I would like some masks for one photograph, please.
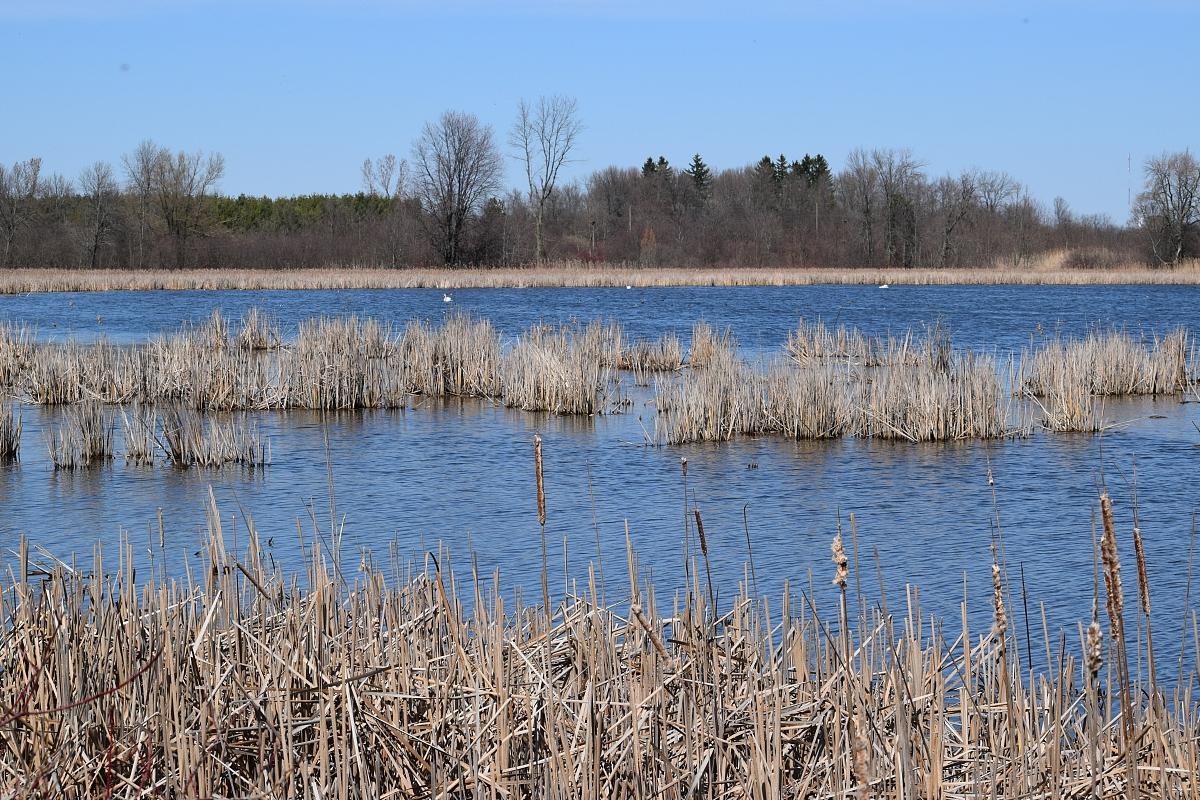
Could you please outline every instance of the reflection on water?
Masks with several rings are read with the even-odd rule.
[[[600,557],[610,600],[626,595],[625,528],[666,601],[681,587],[685,513],[680,458],[688,461],[687,503],[702,510],[718,592],[728,599],[745,573],[748,528],[760,591],[814,591],[817,605],[832,609],[830,543],[839,519],[848,534],[853,513],[862,590],[874,601],[883,586],[893,607],[903,602],[906,585],[920,585],[923,610],[956,618],[965,592],[977,631],[989,626],[991,543],[1001,538],[1014,592],[1026,591],[1015,614],[1028,610],[1034,639],[1040,641],[1043,602],[1053,637],[1091,615],[1093,517],[1101,484],[1114,494],[1123,546],[1129,543],[1135,489],[1153,585],[1155,613],[1172,653],[1178,646],[1200,462],[1199,404],[1137,399],[1106,403],[1105,418],[1127,422],[1102,436],[1038,434],[1029,440],[925,444],[852,440],[796,442],[773,438],[661,448],[646,445],[655,417],[643,390],[625,415],[562,417],[522,412],[471,399],[419,399],[407,410],[328,413],[293,411],[250,415],[272,444],[273,463],[264,470],[136,467],[120,461],[76,473],[54,472],[43,439],[58,410],[25,406],[21,464],[0,468],[0,547],[11,549],[22,535],[61,556],[88,559],[97,541],[110,545],[126,534],[137,556],[180,575],[203,539],[210,486],[230,539],[245,536],[244,514],[250,514],[274,558],[288,570],[301,565],[297,523],[308,539],[345,521],[344,553],[368,550],[386,565],[391,550],[414,562],[443,541],[464,575],[473,555],[483,576],[499,568],[503,583],[537,597],[541,555],[532,463],[532,436],[544,437],[551,585],[561,592],[565,577],[586,580],[587,563]],[[884,294],[862,286],[787,289],[479,290],[454,292],[455,305],[489,317],[510,334],[536,319],[617,317],[635,337],[687,332],[700,316],[729,325],[749,348],[778,348],[798,316],[818,316],[879,332],[944,319],[961,346],[1021,347],[1037,324],[1078,332],[1099,320],[1148,331],[1189,323],[1200,289],[1161,287],[1016,288],[968,287],[896,288]],[[314,314],[355,312],[396,320],[444,313],[437,292],[107,294],[0,299],[0,317],[33,322],[39,329],[131,340],[207,315],[215,304],[234,317],[253,305],[266,306],[287,324]],[[1124,554],[1128,586],[1135,582],[1133,552]],[[161,508],[165,533],[159,550],[158,515]]]

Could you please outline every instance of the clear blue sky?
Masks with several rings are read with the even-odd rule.
[[[1143,158],[1167,149],[1200,148],[1200,108],[1196,49],[1200,3],[1018,2],[733,3],[572,0],[561,2],[257,0],[0,0],[0,162],[41,155],[46,168],[72,177],[97,158],[114,162],[146,137],[175,149],[219,151],[226,157],[225,193],[281,194],[357,191],[362,158],[392,152],[405,157],[423,122],[450,108],[474,112],[504,140],[519,98],[559,93],[577,96],[585,127],[569,177],[580,178],[607,164],[637,166],[650,154],[682,165],[696,151],[717,168],[744,165],[766,154],[824,153],[836,169],[854,146],[910,147],[935,175],[974,166],[1007,170],[1045,203],[1062,194],[1079,213],[1106,213],[1122,223],[1127,218],[1127,157],[1132,157],[1135,194]]]

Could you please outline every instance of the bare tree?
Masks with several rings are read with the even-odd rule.
[[[414,178],[416,193],[428,218],[429,231],[434,244],[447,264],[458,264],[462,258],[463,236],[474,214],[490,196],[498,191],[501,183],[502,161],[493,139],[492,129],[482,124],[474,115],[462,112],[448,111],[443,113],[437,122],[427,123],[413,146]]]
[[[957,233],[960,225],[968,218],[975,203],[977,189],[973,175],[965,171],[956,179],[948,175],[938,180],[933,187],[934,200],[941,214],[942,222],[942,240],[938,258],[938,265],[943,268],[950,266],[954,256]]]
[[[575,98],[564,96],[542,97],[532,106],[523,99],[518,104],[517,119],[510,133],[509,141],[524,165],[535,223],[535,259],[540,262],[546,259],[544,221],[546,205],[554,190],[560,169],[567,160],[582,129]]]
[[[95,269],[98,265],[100,250],[110,242],[116,221],[116,207],[119,189],[111,167],[107,162],[97,161],[81,173],[79,179],[79,190],[85,200],[86,236],[85,242],[91,268]]]
[[[159,156],[159,148],[150,140],[142,140],[133,152],[122,156],[122,162],[126,174],[127,190],[137,223],[136,234],[130,241],[130,260],[135,268],[145,268],[147,241],[150,231],[150,219],[153,212],[153,185],[156,161]]]
[[[990,262],[993,257],[993,232],[1001,210],[1018,196],[1022,186],[1004,171],[976,171],[975,178],[979,200],[984,212],[984,259]]]
[[[860,148],[855,148],[848,156],[845,169],[840,176],[841,193],[846,205],[858,218],[858,225],[865,255],[865,265],[872,266],[874,259],[874,238],[873,234],[874,218],[879,187],[879,174],[870,156]]]
[[[1066,198],[1056,196],[1053,201],[1053,215],[1055,228],[1062,237],[1063,247],[1070,248],[1072,244],[1072,230],[1075,224],[1075,217]]]
[[[411,179],[408,161],[389,153],[374,160],[366,158],[362,166],[363,185],[368,194],[384,201],[388,205],[381,218],[381,226],[385,261],[393,268],[399,267],[410,247],[414,227],[419,227],[419,215],[413,207],[415,202],[408,193]]]
[[[209,191],[224,174],[224,160],[220,154],[210,154],[206,159],[201,152],[187,153],[180,151],[173,156],[164,151],[156,172],[156,197],[160,214],[168,232],[175,242],[177,268],[186,266],[187,245],[191,237],[204,233],[206,214],[205,199]]]
[[[365,159],[362,168],[363,185],[368,194],[386,198],[399,198],[404,194],[409,178],[408,162],[403,159],[397,160],[395,155],[389,153],[374,161],[369,158]]]
[[[145,201],[147,209],[153,207],[167,234],[173,239],[176,268],[186,267],[188,242],[205,231],[207,195],[224,173],[224,161],[220,154],[187,153],[182,151],[173,154],[166,147],[158,147],[149,141],[143,141],[132,155],[127,155],[124,159],[132,190]],[[143,246],[139,244],[139,256]]]
[[[920,169],[924,166],[908,149],[889,149],[874,149],[871,154],[871,160],[878,178],[884,204],[884,230],[885,260],[888,265],[899,264],[906,267],[912,266],[915,255],[917,233],[912,194],[913,186],[924,178]]]
[[[1148,235],[1153,254],[1161,264],[1177,265],[1187,252],[1188,237],[1200,226],[1200,163],[1187,151],[1175,153],[1166,153],[1148,160],[1145,165],[1146,181],[1144,191],[1138,195],[1134,210],[1134,219]]]
[[[40,188],[41,158],[31,158],[26,161],[15,163],[7,169],[0,163],[0,248],[0,266],[9,267],[17,237],[30,223],[36,212],[36,201]]]

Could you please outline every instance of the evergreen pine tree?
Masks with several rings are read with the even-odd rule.
[[[777,184],[782,184],[785,180],[788,174],[788,162],[785,155],[781,153],[773,165],[773,175],[774,179]]]
[[[712,197],[712,174],[710,169],[703,160],[699,153],[695,153],[690,166],[683,171],[691,180],[699,197],[706,202]]]

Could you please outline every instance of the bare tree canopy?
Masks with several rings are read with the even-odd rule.
[[[447,264],[459,264],[462,259],[463,236],[474,214],[488,198],[501,190],[502,160],[494,142],[492,128],[482,124],[473,114],[446,110],[436,122],[426,123],[413,148],[415,190],[427,215],[433,242]]]
[[[409,166],[407,161],[403,159],[398,160],[394,154],[388,153],[373,161],[369,158],[365,159],[362,168],[363,187],[369,195],[386,198],[398,198],[404,196],[409,179]]]
[[[0,163],[0,266],[9,267],[16,238],[29,223],[35,211],[35,201],[41,189],[40,180],[41,158],[31,158],[26,161],[13,163],[8,169]]]
[[[117,205],[119,201],[119,188],[114,176],[112,168],[107,162],[99,161],[82,171],[79,180],[80,195],[87,200],[85,215],[86,225],[86,236],[85,243],[90,267],[94,269],[99,266],[100,255],[103,249],[110,241],[117,222]]]
[[[520,99],[516,121],[510,133],[509,144],[516,150],[525,170],[530,200],[535,217],[535,259],[540,262],[546,259],[544,228],[545,207],[554,190],[560,169],[567,160],[582,129],[575,98],[564,96],[541,96],[534,105]]]
[[[139,245],[139,261],[142,257],[148,214],[153,211],[174,243],[176,268],[186,267],[188,242],[205,231],[206,215],[206,198],[224,173],[224,159],[218,152],[205,157],[202,152],[188,153],[182,151],[172,154],[168,148],[157,146],[147,139],[123,158],[130,189],[140,204],[141,227]]]
[[[1145,189],[1139,194],[1134,210],[1134,218],[1148,236],[1153,254],[1160,263],[1176,265],[1187,255],[1196,255],[1200,248],[1200,163],[1187,151],[1165,154],[1148,160],[1145,165]]]

